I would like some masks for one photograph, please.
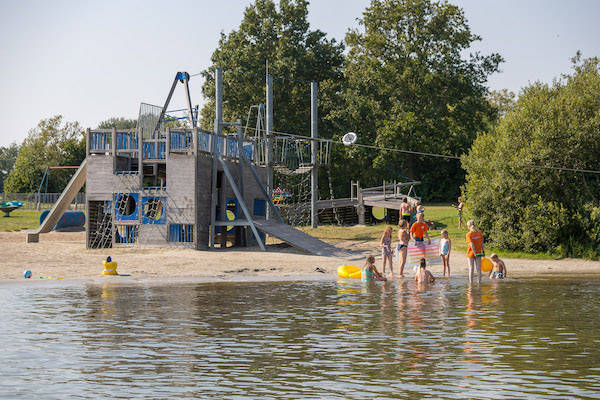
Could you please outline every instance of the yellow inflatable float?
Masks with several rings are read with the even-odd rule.
[[[111,257],[107,257],[107,260],[103,262],[103,266],[104,268],[102,272],[103,275],[118,275],[117,270],[117,262],[111,260]]]
[[[360,279],[361,277],[361,268],[354,266],[350,265],[346,265],[344,266],[340,266],[337,270],[339,276],[343,278],[347,278]]]
[[[489,272],[491,271],[493,266],[492,262],[489,258],[485,257],[483,257],[481,261],[481,271],[484,272]]]

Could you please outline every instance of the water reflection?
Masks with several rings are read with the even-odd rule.
[[[599,320],[595,317],[600,309],[598,280],[564,279],[513,280],[472,286],[453,277],[425,287],[410,280],[364,284],[354,281],[291,283],[226,283],[150,286],[108,285],[29,285],[0,287],[3,315],[0,393],[6,397],[46,398],[86,396],[99,397],[170,397],[350,398],[420,397],[491,398],[594,396],[599,391]]]

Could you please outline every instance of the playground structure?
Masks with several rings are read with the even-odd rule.
[[[197,129],[197,110],[192,109],[188,83],[190,76],[184,72],[177,73],[164,105],[160,107],[142,103],[136,129],[86,130],[86,157],[40,227],[27,235],[28,242],[38,242],[39,235],[52,229],[85,182],[86,186],[86,247],[91,248],[142,246],[176,246],[198,249],[224,247],[231,243],[238,246],[257,245],[265,251],[265,234],[271,235],[307,252],[319,255],[346,255],[342,251],[287,225],[273,202],[273,170],[280,169],[289,174],[311,173],[313,223],[316,227],[317,166],[328,163],[330,144],[316,139],[316,82],[311,84],[312,100],[311,117],[312,137],[273,135],[272,76],[266,75],[267,92],[265,129],[255,131],[253,135],[244,134],[241,120],[230,122],[222,121],[222,70],[218,67],[215,72],[216,90],[215,125],[212,132]],[[188,128],[165,128],[168,105],[179,82],[185,87]],[[223,133],[224,127],[235,133]]]
[[[24,203],[16,201],[13,201],[9,202],[0,202],[0,211],[4,212],[4,217],[10,217],[10,213],[15,210],[20,208],[24,205],[22,204]]]
[[[39,234],[51,231],[81,188],[86,183],[86,247],[93,248],[144,246],[173,246],[200,249],[219,247],[257,245],[264,251],[266,235],[274,236],[295,247],[316,255],[348,255],[342,251],[292,227],[298,225],[317,227],[320,218],[339,224],[361,223],[381,221],[393,222],[393,211],[399,209],[402,199],[407,196],[414,205],[414,188],[419,182],[385,184],[381,187],[361,189],[358,183],[351,183],[352,193],[350,199],[335,199],[329,174],[330,200],[318,199],[318,167],[329,167],[332,139],[319,139],[317,131],[317,82],[311,82],[311,137],[273,132],[273,76],[266,74],[266,104],[252,107],[257,109],[257,125],[253,132],[248,132],[248,121],[244,130],[241,120],[226,122],[222,120],[222,69],[215,68],[215,119],[213,132],[197,128],[198,107],[192,108],[188,82],[191,76],[185,72],[177,72],[163,107],[141,103],[137,127],[133,129],[86,130],[86,157],[47,216],[36,230],[28,232],[27,242],[38,242]],[[167,111],[176,86],[180,83],[184,86],[187,109]],[[295,188],[277,185],[273,176],[293,180]],[[167,122],[184,119],[187,127],[168,128]],[[174,111],[186,111],[185,117],[172,117]],[[378,207],[386,211],[379,217],[372,211]]]

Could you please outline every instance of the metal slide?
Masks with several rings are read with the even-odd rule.
[[[87,159],[85,159],[75,173],[69,182],[59,198],[52,208],[50,212],[42,223],[37,229],[28,231],[27,234],[27,243],[38,242],[40,233],[47,233],[51,231],[67,209],[85,182],[86,178],[86,163]]]

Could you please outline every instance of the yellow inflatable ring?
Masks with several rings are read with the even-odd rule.
[[[350,265],[346,265],[344,266],[340,266],[337,270],[339,276],[343,278],[347,278],[360,279],[361,277],[361,269],[358,267]]]
[[[489,272],[491,271],[493,266],[492,262],[489,258],[485,257],[483,257],[481,261],[481,271],[484,272]]]
[[[102,272],[103,275],[117,275],[117,262],[115,261],[108,262],[104,261],[103,263],[104,269]]]

